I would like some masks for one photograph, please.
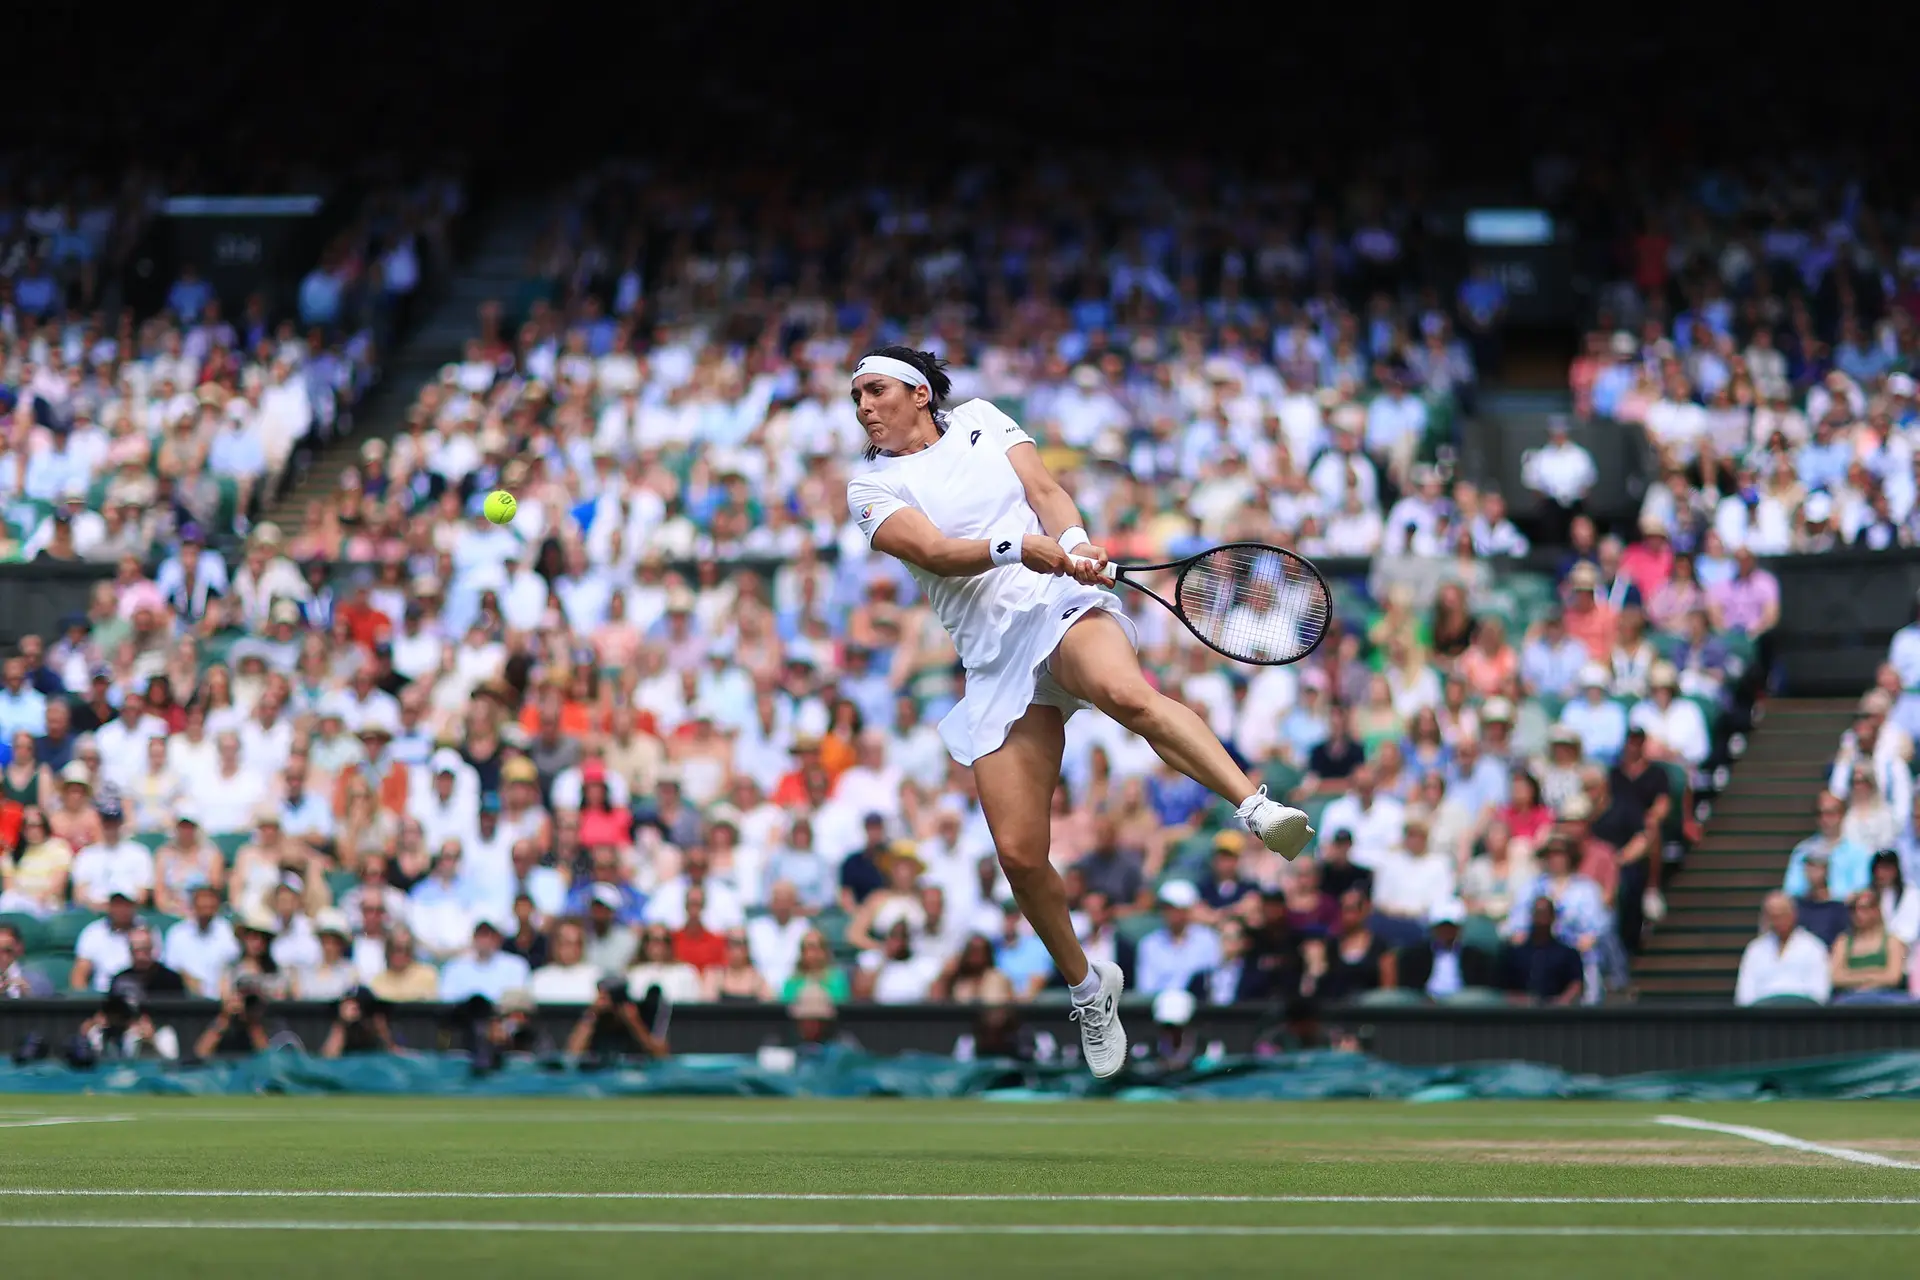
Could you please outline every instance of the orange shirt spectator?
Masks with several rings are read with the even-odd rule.
[[[1568,578],[1569,600],[1563,615],[1564,631],[1585,646],[1593,662],[1610,664],[1617,635],[1618,621],[1616,611],[1597,599],[1598,572],[1591,563],[1583,562],[1574,567]]]
[[[1474,641],[1460,658],[1458,670],[1473,696],[1484,699],[1495,696],[1518,671],[1518,656],[1512,647],[1506,643],[1503,624],[1498,618],[1487,618],[1480,623]]]

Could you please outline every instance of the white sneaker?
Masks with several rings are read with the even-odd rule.
[[[1644,919],[1650,923],[1658,923],[1665,918],[1667,909],[1664,897],[1658,890],[1648,889],[1643,894],[1642,907]]]
[[[1268,797],[1266,785],[1262,785],[1235,813],[1261,841],[1265,847],[1289,860],[1296,858],[1315,833],[1304,811],[1286,806]]]
[[[1093,1075],[1100,1078],[1111,1077],[1121,1070],[1127,1059],[1128,1041],[1119,1016],[1118,1003],[1124,987],[1123,973],[1117,965],[1109,962],[1094,962],[1091,969],[1100,979],[1100,990],[1093,1000],[1084,1004],[1075,1004],[1069,1016],[1080,1024],[1083,1055]]]

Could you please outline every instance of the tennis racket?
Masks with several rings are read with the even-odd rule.
[[[1147,565],[1118,565],[1110,562],[1105,568],[1107,579],[1139,590],[1170,610],[1202,643],[1234,661],[1258,665],[1283,665],[1303,660],[1321,643],[1333,620],[1332,593],[1312,563],[1291,551],[1259,543],[1244,542],[1221,545],[1179,561]],[[1141,577],[1172,573],[1171,600],[1147,585]]]

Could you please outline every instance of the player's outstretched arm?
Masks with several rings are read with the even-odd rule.
[[[1053,538],[1010,531],[1005,537],[970,539],[945,537],[922,512],[904,507],[888,516],[873,533],[872,548],[941,577],[972,577],[1004,564],[1021,563],[1038,573],[1059,574],[1071,572],[1067,555]]]

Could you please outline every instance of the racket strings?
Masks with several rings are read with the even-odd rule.
[[[1194,558],[1182,572],[1176,591],[1177,609],[1196,633],[1218,650],[1243,662],[1272,663],[1295,661],[1315,648],[1330,624],[1333,609],[1330,595],[1319,575],[1297,557],[1279,548],[1229,545]]]

